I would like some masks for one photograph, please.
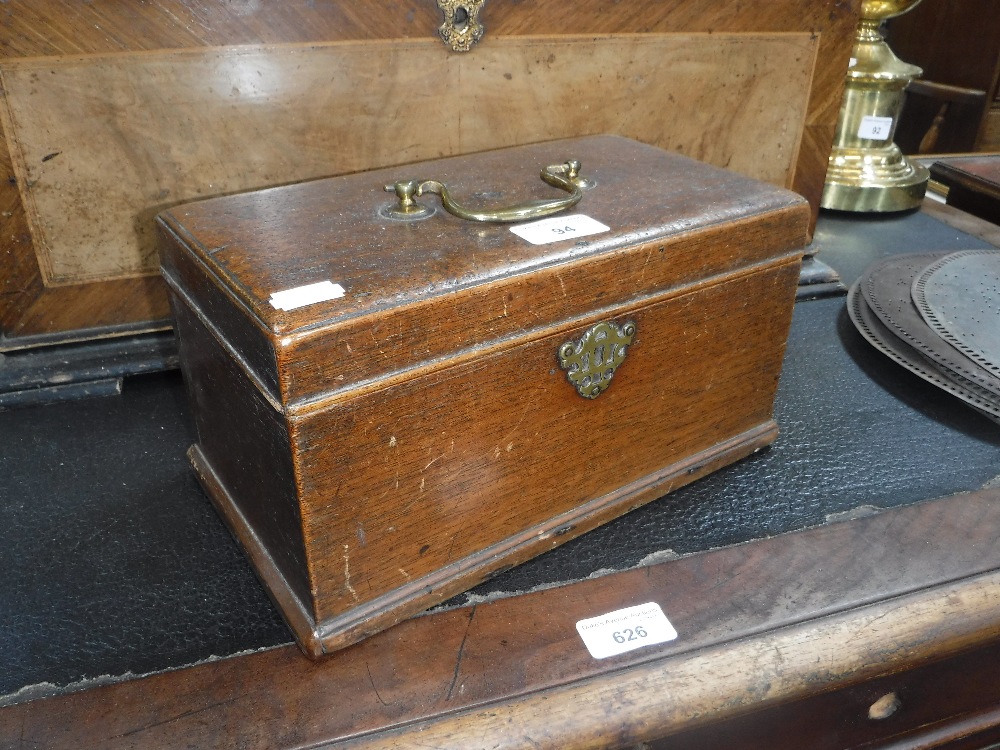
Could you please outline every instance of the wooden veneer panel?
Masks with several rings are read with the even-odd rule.
[[[439,20],[432,2],[369,0],[364,3],[315,2],[210,4],[179,0],[140,5],[99,0],[85,5],[61,0],[11,0],[0,9],[0,71],[23,65],[62,71],[81,63],[79,55],[117,56],[117,66],[138,72],[147,62],[141,51],[175,50],[181,55],[239,55],[235,45],[325,45],[331,42],[369,42],[367,54],[378,54],[379,40],[408,40],[433,58],[432,70],[468,69],[474,75],[476,64],[495,74],[492,55],[526,35],[561,43],[562,34],[610,36],[623,44],[627,34],[699,35],[707,49],[716,49],[727,34],[739,36],[738,45],[764,44],[739,75],[727,67],[697,96],[708,99],[660,101],[659,133],[653,121],[620,104],[627,99],[649,103],[642,95],[657,78],[640,69],[629,76],[615,59],[615,94],[603,117],[619,116],[622,132],[717,161],[761,158],[751,168],[766,168],[816,205],[820,194],[857,12],[857,2],[794,0],[752,5],[690,0],[622,5],[599,0],[544,5],[494,2],[486,9],[487,39],[467,57],[447,52],[435,36]],[[61,250],[53,256],[45,243],[48,230],[26,192],[40,160],[61,150],[44,147],[30,153],[0,186],[0,252],[0,349],[11,349],[59,338],[75,339],[163,327],[169,314],[161,284],[148,278],[149,248],[121,254],[107,234],[46,212],[49,221],[64,221]],[[506,122],[503,139],[481,143],[447,134],[447,147],[465,151],[523,141],[596,132],[594,106],[572,118],[579,131],[530,129],[517,118],[489,118],[490,127]],[[177,196],[161,194],[178,164],[168,159],[161,163],[162,151],[142,165],[160,195],[116,225],[119,238]],[[353,149],[335,149],[339,161],[311,174],[333,173],[449,153],[412,153],[399,141],[374,163],[350,156]],[[67,156],[83,157],[77,172],[117,172],[101,160],[101,148],[116,141],[94,135],[89,152],[66,151],[40,164],[69,171]],[[785,70],[769,62],[775,36],[789,33],[796,37],[803,58]],[[225,115],[233,106],[231,86],[213,106],[218,116],[197,138],[226,143]],[[756,132],[737,145],[742,123],[757,118],[776,126],[762,142]],[[203,172],[202,195],[261,184],[236,180],[216,189],[218,174]],[[8,117],[1,151],[12,148],[15,162],[19,161],[20,137],[13,115]],[[420,88],[393,89],[402,113],[419,106]],[[543,67],[558,68],[574,55],[528,59],[536,79]],[[135,187],[118,170],[114,193],[131,205]],[[113,125],[125,132],[146,127],[131,108]],[[300,180],[310,174],[263,170],[273,182]],[[425,61],[418,56],[409,61],[413,77],[430,79]],[[671,137],[685,128],[704,131],[699,142]],[[74,236],[99,235],[98,248],[74,245]],[[789,101],[805,102],[802,116],[780,114]],[[578,95],[580,76],[573,91],[556,87],[561,106]],[[777,161],[764,145],[776,139],[785,144]],[[664,70],[685,80],[684,65],[663,65]],[[561,120],[563,110],[547,103],[544,116]],[[509,87],[493,94],[506,107],[512,102]],[[97,210],[103,215],[120,210],[106,200]],[[446,76],[434,97],[454,79]],[[354,87],[347,105],[361,89]],[[86,189],[75,194],[86,201]],[[553,98],[553,88],[540,89]]]

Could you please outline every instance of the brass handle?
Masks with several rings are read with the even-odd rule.
[[[531,201],[521,204],[489,210],[477,211],[464,207],[453,199],[446,185],[436,180],[407,180],[384,186],[387,192],[395,192],[398,202],[383,212],[386,216],[396,219],[419,219],[430,215],[432,210],[418,203],[413,199],[427,193],[432,193],[440,196],[443,207],[452,214],[462,219],[481,222],[511,223],[551,215],[576,205],[582,198],[582,190],[590,185],[579,173],[581,165],[578,160],[569,160],[562,164],[545,167],[540,173],[540,178],[548,184],[569,192],[568,196],[555,199]]]

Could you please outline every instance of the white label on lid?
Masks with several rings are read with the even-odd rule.
[[[894,120],[890,117],[866,116],[862,120],[858,132],[858,137],[873,140],[887,140],[890,136]]]
[[[272,293],[270,299],[271,305],[277,309],[288,311],[312,304],[339,298],[344,296],[346,290],[340,285],[328,280]]]
[[[587,216],[578,214],[574,215],[552,217],[529,223],[510,227],[510,231],[531,243],[537,245],[546,244],[562,240],[570,240],[611,230],[609,227]]]
[[[617,655],[646,646],[667,642],[677,638],[678,634],[664,614],[657,603],[652,602],[614,611],[597,617],[581,620],[576,623],[576,628],[592,657],[601,659]]]

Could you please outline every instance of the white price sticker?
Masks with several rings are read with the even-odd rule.
[[[866,116],[862,119],[858,132],[858,137],[873,140],[888,140],[893,126],[893,119],[890,117]]]
[[[269,301],[274,308],[287,311],[312,304],[339,298],[344,296],[345,288],[328,280],[272,293]]]
[[[657,603],[652,602],[614,611],[601,616],[578,621],[576,627],[588,650],[594,659],[601,659],[617,655],[646,646],[667,642],[676,639],[678,634],[664,614]]]
[[[570,215],[544,219],[526,224],[521,224],[510,227],[510,231],[529,242],[536,245],[546,244],[562,240],[568,240],[604,232],[611,231],[609,227],[585,215]]]

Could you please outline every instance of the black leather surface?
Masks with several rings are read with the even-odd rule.
[[[859,214],[837,211],[821,211],[810,250],[821,260],[832,266],[840,275],[842,282],[850,288],[868,266],[881,258],[900,253],[950,251],[993,247],[984,241],[946,225],[927,214],[912,212]]]
[[[184,453],[194,438],[179,372],[128,379],[123,395],[0,412],[0,688],[0,696],[43,681],[61,686],[83,679],[142,673],[288,640],[287,631],[243,557],[198,486]]]
[[[128,379],[123,396],[0,413],[0,654],[0,704],[27,698],[21,687],[50,683],[31,694],[61,689],[79,680],[140,674],[290,641],[289,635],[243,557],[195,481],[184,454],[193,437],[178,373]],[[866,506],[888,507],[979,487],[1000,473],[1000,427],[899,367],[863,342],[845,316],[843,297],[803,302],[797,305],[775,414],[783,433],[770,448],[480,586],[474,593],[487,596],[581,578],[676,553],[689,553],[824,523],[828,518]],[[921,248],[944,225],[918,214],[888,220],[893,232],[872,221],[824,220],[817,235],[825,244],[822,257],[851,282],[854,258]],[[982,243],[948,229],[948,239],[974,248]],[[848,269],[838,267],[839,253],[849,257]]]

